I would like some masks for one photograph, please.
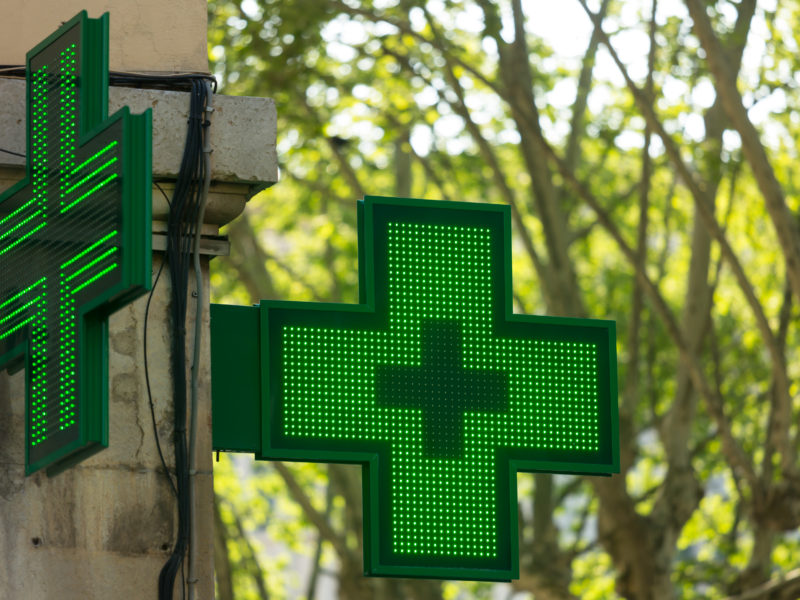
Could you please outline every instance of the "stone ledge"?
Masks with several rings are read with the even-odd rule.
[[[211,116],[212,178],[213,182],[247,184],[250,197],[278,180],[276,145],[276,108],[273,100],[268,98],[215,95],[213,99],[214,111]],[[111,86],[109,90],[109,114],[113,114],[123,105],[128,105],[133,113],[139,113],[149,108],[153,109],[153,179],[173,179],[177,176],[183,151],[190,98],[187,92],[127,88]],[[0,79],[0,148],[22,153],[26,153],[25,100],[25,81],[18,79]],[[0,167],[19,167],[25,164],[24,158],[0,152]]]

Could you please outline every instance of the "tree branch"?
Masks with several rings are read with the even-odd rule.
[[[431,165],[429,159],[418,154],[410,144],[410,140],[406,139],[405,141],[409,146],[409,155],[420,164],[425,172],[426,176],[434,183],[439,190],[439,195],[441,199],[450,200],[450,198],[445,187],[444,183],[439,175]],[[385,52],[400,62],[411,71],[410,61],[402,60],[408,57],[403,57],[392,51]],[[402,123],[391,113],[385,113],[384,116],[393,126],[400,128]]]
[[[694,24],[694,30],[705,52],[708,64],[716,83],[715,87],[725,111],[741,137],[742,151],[749,164],[765,202],[768,213],[771,218],[786,261],[787,276],[797,299],[800,300],[800,230],[797,219],[788,208],[782,188],[778,181],[756,128],[750,120],[736,84],[736,76],[714,32],[704,4],[697,0],[686,0],[686,4]],[[755,8],[756,0],[742,0],[743,5],[748,4]]]
[[[328,146],[339,167],[341,174],[350,187],[354,195],[358,198],[362,198],[365,194],[364,190],[359,181],[358,177],[350,164],[347,160],[339,144],[332,137],[325,137]],[[305,94],[300,94],[301,102],[309,118],[315,122],[320,130],[322,129],[322,121],[315,110],[308,102]]]
[[[723,600],[766,600],[769,598],[779,598],[787,600],[798,597],[792,594],[800,593],[800,568],[789,571],[780,577],[775,578],[735,596],[729,596]]]
[[[318,577],[322,571],[321,566],[321,561],[324,537],[318,534],[316,547],[312,564],[312,568],[306,589],[306,600],[315,600]],[[327,521],[329,519],[332,502],[332,489],[329,483],[326,488],[326,501],[324,517]]]
[[[553,315],[585,316],[587,312],[578,285],[573,263],[570,259],[566,217],[553,184],[552,175],[546,162],[539,159],[542,153],[541,142],[544,138],[540,126],[540,120],[533,93],[533,85],[524,25],[525,18],[520,0],[512,0],[512,11],[515,35],[514,42],[504,50],[504,43],[498,31],[496,41],[500,49],[500,68],[504,93],[500,95],[507,102],[521,138],[520,150],[530,178],[537,215],[542,224],[549,262],[550,284],[548,311]]]
[[[266,254],[255,236],[246,212],[227,226],[227,231],[231,244],[231,251],[230,256],[222,257],[223,261],[231,265],[238,273],[239,279],[245,286],[251,297],[251,302],[257,302],[261,299],[277,297],[272,279],[266,268]]]
[[[706,58],[716,83],[716,90],[722,107],[741,136],[743,153],[749,163],[776,229],[786,262],[787,279],[800,300],[800,233],[796,220],[786,206],[783,191],[775,176],[757,132],[748,117],[736,85],[736,79],[745,39],[738,40],[740,51],[736,56],[730,57],[713,31],[710,20],[703,6],[696,0],[685,0],[694,24],[694,30],[706,53]],[[789,433],[791,418],[791,399],[784,355],[779,340],[767,340],[772,360],[774,385],[767,444],[780,453],[780,463],[784,474],[797,472],[797,454]],[[743,0],[738,10],[752,18],[756,4],[755,0]],[[739,35],[745,38],[749,28],[737,28]],[[793,264],[797,272],[793,274]],[[757,321],[762,320],[757,313]]]
[[[330,543],[342,559],[352,561],[353,557],[343,537],[338,534],[333,530],[325,516],[314,508],[309,499],[291,471],[281,461],[272,461],[272,465],[283,479],[291,496],[300,506],[307,518],[317,529],[321,537]]]
[[[377,14],[369,9],[351,6],[340,0],[331,0],[331,5],[345,14],[363,17],[374,23],[385,22],[395,27],[404,34],[408,35],[422,43],[429,43],[443,55],[449,54],[456,63],[493,91],[500,93],[497,84],[493,82],[473,65],[460,58],[451,52],[451,48],[446,47],[442,42],[428,38],[415,31],[408,21],[392,18],[384,14]]]
[[[249,539],[242,522],[236,510],[232,510],[233,524],[240,539],[244,550],[240,552],[241,556],[240,566],[252,577],[258,591],[260,600],[269,600],[270,597],[265,579],[263,570],[260,565],[256,551]],[[223,501],[220,497],[216,497],[216,502]],[[220,522],[223,522],[220,515]]]
[[[626,82],[626,84],[642,114],[663,142],[666,152],[681,178],[693,197],[698,214],[706,227],[720,247],[721,253],[729,266],[753,313],[758,327],[771,358],[774,375],[782,393],[788,398],[789,386],[785,371],[780,368],[781,354],[762,307],[755,295],[753,288],[727,238],[717,222],[707,198],[708,192],[705,186],[688,167],[681,157],[678,146],[665,130],[655,113],[652,105],[631,79],[625,67],[610,42],[607,35],[603,32],[603,41]],[[751,484],[755,482],[755,472],[750,466],[743,473]],[[578,0],[591,19],[596,23],[596,16],[589,10],[585,0]],[[718,407],[709,406],[709,412],[718,416],[722,415],[721,398]],[[753,491],[760,494],[760,485],[753,485]],[[712,399],[713,395],[702,394],[708,400]],[[750,465],[750,459],[743,455],[746,464]],[[721,433],[725,434],[725,428],[721,428]]]
[[[214,567],[218,596],[218,600],[234,600],[233,589],[231,561],[227,545],[228,537],[227,527],[222,518],[219,507],[220,499],[215,493],[213,504],[214,526]]]
[[[739,470],[748,481],[756,494],[760,491],[760,484],[752,463],[733,436],[729,420],[724,412],[722,398],[709,385],[704,374],[692,358],[692,354],[672,312],[644,269],[636,268],[636,274],[641,284],[653,303],[654,308],[661,318],[679,353],[681,360],[686,366],[696,388],[706,400],[709,412],[716,423],[722,437],[722,446],[732,467]],[[600,223],[616,242],[621,252],[634,267],[638,267],[635,252],[625,241],[610,216],[602,207],[587,188],[567,169],[562,160],[546,142],[542,140],[546,155],[558,168],[565,181],[590,207],[597,215]]]
[[[638,395],[638,376],[640,345],[640,329],[643,305],[643,293],[639,281],[635,279],[631,307],[631,320],[628,341],[628,368],[622,396],[621,417],[632,420]],[[637,236],[636,253],[637,269],[641,270],[645,268],[646,260],[649,198],[651,183],[652,166],[650,155],[650,148],[652,133],[650,126],[645,124],[644,142],[641,154],[642,158],[641,174],[639,186],[639,219],[637,227]],[[653,95],[653,76],[656,46],[655,39],[655,15],[658,1],[653,0],[652,5],[649,33],[648,72],[645,92],[651,99]],[[569,144],[564,162],[567,169],[574,171],[574,167],[570,163]],[[599,46],[600,38],[599,27],[595,26],[592,38]],[[598,22],[602,22],[603,7],[601,5],[601,16]]]
[[[536,250],[527,228],[523,223],[516,195],[509,185],[503,169],[494,151],[482,134],[479,127],[475,122],[466,104],[465,92],[454,72],[452,56],[443,52],[443,57],[445,61],[445,77],[455,96],[455,102],[439,93],[440,99],[448,103],[455,112],[464,120],[466,128],[477,145],[480,155],[490,168],[494,182],[500,192],[502,198],[511,206],[513,219],[520,235],[525,249],[540,279],[546,283],[549,279],[548,272]],[[434,40],[441,44],[441,36],[432,17],[427,10],[423,8],[427,20],[432,32]],[[550,286],[545,284],[543,288],[546,294]]]
[[[595,63],[596,55],[601,39],[599,27],[595,26],[582,62],[581,70],[578,78],[576,98],[573,108],[570,124],[570,131],[565,150],[565,163],[573,172],[577,165],[580,154],[580,138],[584,130],[583,124],[590,90],[593,70]],[[609,0],[603,0],[598,12],[601,23],[605,16],[609,5]],[[654,56],[655,45],[652,41],[652,36],[655,30],[654,21],[651,28],[651,56]],[[648,78],[651,82],[653,66],[651,61]]]

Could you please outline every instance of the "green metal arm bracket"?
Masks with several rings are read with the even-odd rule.
[[[255,306],[241,306],[210,304],[212,385],[212,407],[213,421],[212,446],[215,451],[246,452],[261,456],[261,436],[260,347],[260,335],[259,308]]]

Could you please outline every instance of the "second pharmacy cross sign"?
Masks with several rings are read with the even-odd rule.
[[[45,467],[64,468],[107,444],[107,315],[150,287],[150,112],[131,116],[126,107],[108,119],[108,15],[90,20],[83,11],[27,54],[27,175],[18,185],[0,195],[0,368],[18,365],[26,369],[26,473]]]
[[[511,308],[510,214],[507,206],[368,197],[359,206],[360,305],[262,301],[259,310],[259,387],[262,400],[260,458],[357,463],[364,465],[365,571],[375,575],[497,580],[518,578],[517,471],[605,474],[619,471],[617,420],[615,329],[612,321],[514,315]],[[224,307],[212,309],[212,360],[225,350],[213,346],[222,336],[216,329],[227,324]],[[221,387],[215,383],[215,444],[218,448],[217,411],[222,412]],[[213,363],[215,379],[221,369]]]

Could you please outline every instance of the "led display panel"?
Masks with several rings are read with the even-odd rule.
[[[125,108],[108,119],[108,15],[90,20],[83,11],[27,54],[27,170],[24,179],[0,196],[0,368],[26,369],[26,474],[48,467],[53,474],[107,445],[107,315],[150,288],[151,114],[133,115]]]
[[[611,321],[516,315],[511,306],[510,215],[508,206],[368,197],[359,206],[360,305],[261,301],[262,458],[363,464],[365,572],[372,575],[489,580],[506,580],[518,577],[516,472],[527,471],[608,475],[619,471],[615,323]]]

